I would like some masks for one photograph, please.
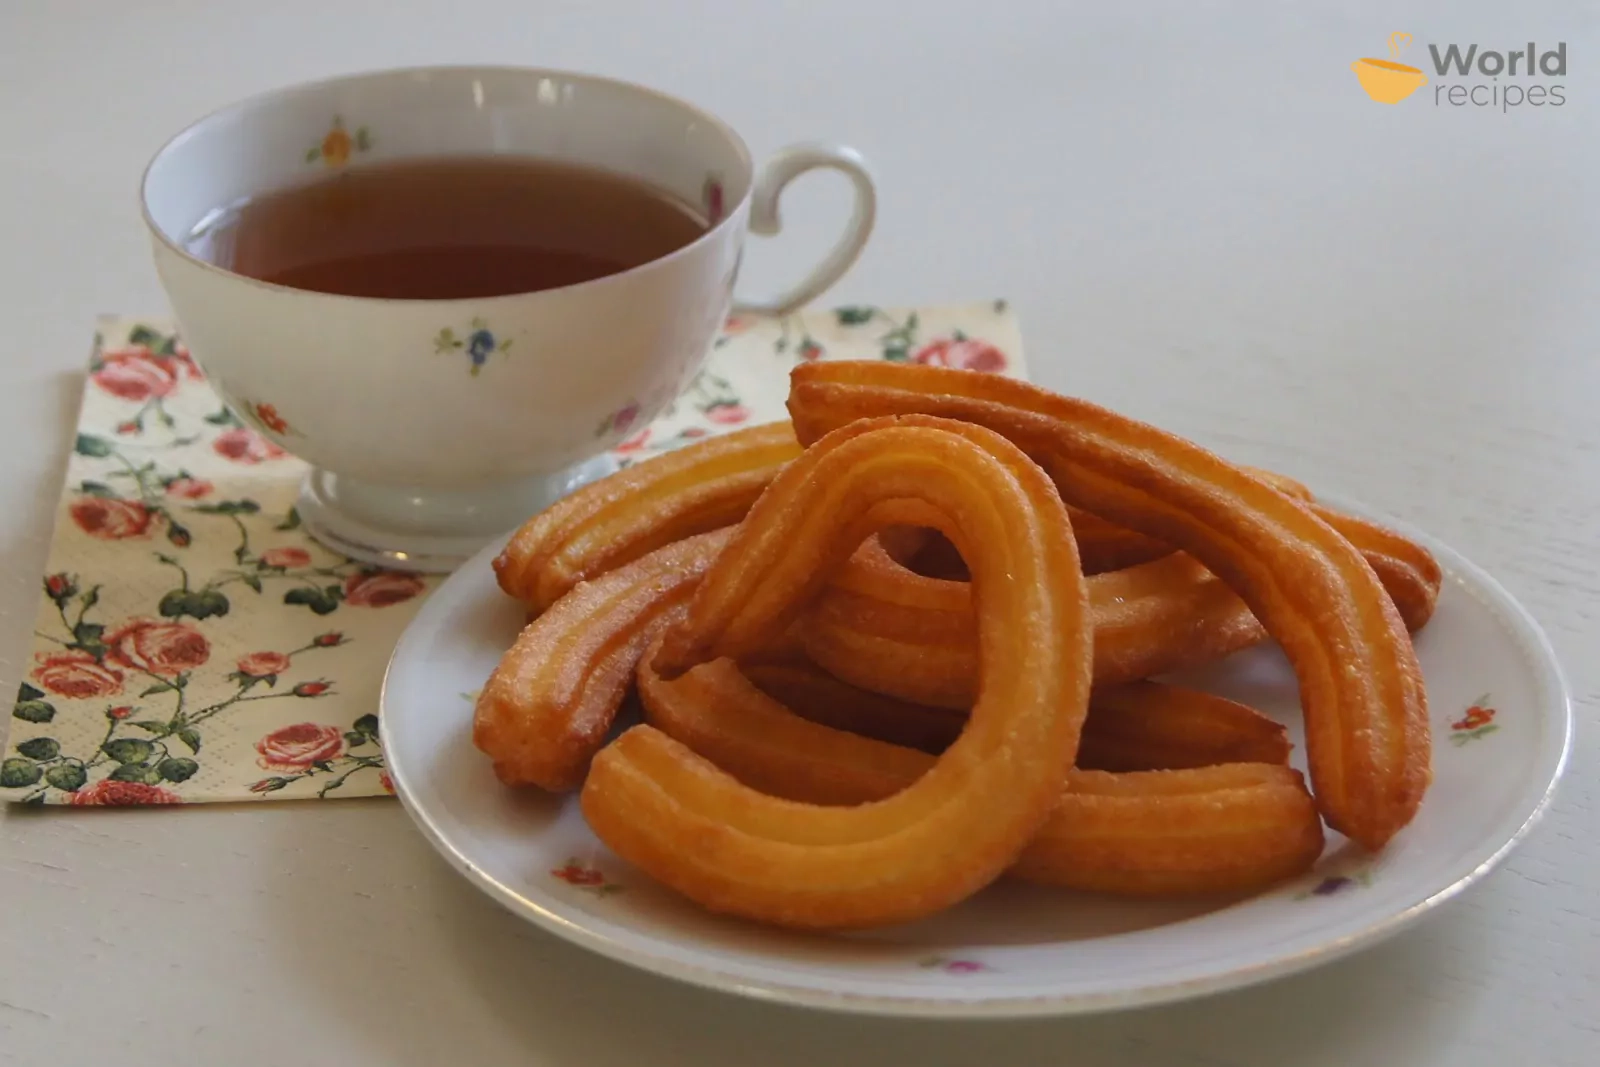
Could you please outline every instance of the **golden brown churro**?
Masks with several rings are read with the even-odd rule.
[[[1236,762],[1287,763],[1291,747],[1284,726],[1250,707],[1198,690],[1149,681],[1094,689],[1082,731],[1077,760],[1079,768],[1124,771],[1182,769]],[[966,714],[942,708],[914,704],[854,687],[807,663],[743,663],[734,668],[756,689],[801,718],[839,730],[937,755],[953,742],[965,724]],[[648,685],[644,668],[638,677],[641,689]]]
[[[648,642],[684,611],[692,591],[733,531],[725,529],[678,541],[570,591],[524,629],[483,688],[476,703],[473,735],[475,746],[492,758],[496,775],[507,785],[535,785],[558,792],[581,786],[591,758],[599,748],[632,681],[634,669]]]
[[[500,586],[507,593],[541,612],[580,581],[593,578],[679,539],[738,523],[778,470],[801,452],[787,421],[749,427],[656,456],[577,490],[531,519],[515,533],[493,564]]]
[[[960,709],[970,705],[976,664],[974,627],[963,582],[929,578],[899,564],[870,538],[855,554],[798,627],[809,656],[833,674],[861,688],[921,704]],[[1095,684],[1111,685],[1207,664],[1266,639],[1266,633],[1242,599],[1191,557],[1177,552],[1147,564],[1092,576],[1088,582],[1095,633]],[[1442,576],[1428,551],[1390,530],[1317,505],[1313,509],[1363,552],[1408,624],[1417,629],[1429,621]]]
[[[589,826],[620,856],[710,909],[795,927],[854,927],[908,920],[941,910],[981,889],[1007,868],[1049,815],[1074,757],[1087,704],[1091,645],[1084,582],[1064,507],[1045,474],[1002,436],[965,423],[913,418],[863,421],[822,438],[781,472],[750,512],[697,589],[686,618],[666,632],[651,669],[668,680],[705,661],[768,645],[873,529],[875,504],[900,499],[922,500],[969,563],[986,679],[961,737],[915,781],[884,800],[842,809],[786,801],[753,791],[652,726],[635,727],[596,755],[581,796]]]
[[[1077,759],[1079,769],[1124,772],[1155,770],[1183,770],[1233,763],[1288,764],[1291,746],[1285,726],[1242,703],[1185,687],[1145,681],[1094,689]]]
[[[1378,849],[1413,818],[1431,778],[1430,734],[1422,676],[1404,622],[1370,566],[1350,543],[1304,504],[1193,443],[1082,401],[1059,396],[1023,382],[980,373],[864,361],[805,364],[793,370],[789,407],[802,443],[858,419],[920,413],[982,425],[1004,434],[1046,467],[1066,502],[1190,553],[1241,596],[1288,657],[1299,678],[1312,781],[1318,806],[1330,825],[1371,849]]]
[[[856,686],[916,703],[956,709],[969,708],[974,694],[977,662],[975,626],[967,583],[923,577],[898,565],[868,540],[804,616],[798,630],[808,655],[830,673]],[[1176,553],[1137,567],[1096,575],[1088,579],[1095,648],[1094,683],[1112,685],[1208,663],[1265,639],[1265,632],[1243,601],[1189,556]]]
[[[1069,772],[1054,811],[1010,869],[1014,875],[1043,884],[1133,895],[1176,895],[1256,889],[1310,869],[1324,844],[1319,816],[1298,772],[1278,763],[1230,763],[1196,769],[1123,773],[1075,770]],[[922,752],[870,739],[802,719],[753,686],[730,659],[711,660],[668,682],[654,673],[648,656],[639,663],[639,686],[648,721],[737,780],[765,794],[811,804],[863,805],[899,794],[929,771],[936,758]]]
[[[1164,557],[1175,550],[1170,544],[1118,525],[1091,513],[1069,505],[1068,511],[1079,546],[1086,576],[1128,568]],[[1245,469],[1290,495],[1300,499],[1311,500],[1310,491],[1298,481],[1266,471],[1247,467]]]

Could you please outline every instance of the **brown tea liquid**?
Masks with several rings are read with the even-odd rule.
[[[526,157],[487,156],[405,160],[353,168],[310,184],[279,191],[210,214],[186,244],[191,254],[243,275],[294,288],[352,296],[406,299],[455,299],[526,293],[581,283],[642,265],[690,244],[708,230],[706,220],[685,203],[644,182],[595,169]]]

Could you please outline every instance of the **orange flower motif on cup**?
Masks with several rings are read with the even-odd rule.
[[[55,695],[70,698],[91,698],[115,695],[122,691],[124,674],[97,661],[93,655],[82,651],[67,651],[37,655],[38,664],[30,674],[44,689]]]
[[[101,540],[143,539],[149,536],[154,515],[143,503],[106,496],[85,496],[69,506],[69,513],[74,522],[84,533]]]
[[[379,778],[380,785],[388,795],[394,795],[396,791],[391,777],[387,771],[380,771]]]
[[[182,623],[135,619],[104,636],[104,642],[109,648],[107,659],[120,667],[165,677],[175,677],[205,664],[209,658],[210,644],[200,632]]]
[[[281,436],[294,435],[294,431],[289,424],[279,413],[274,405],[269,403],[255,403],[250,405],[249,409],[259,423],[272,432]]]
[[[335,726],[306,722],[283,727],[261,738],[255,745],[258,755],[258,765],[267,770],[290,772],[305,771],[320,762],[326,762],[336,758],[342,753],[344,740],[341,730]]]
[[[304,158],[307,163],[321,162],[328,166],[341,166],[348,162],[352,154],[370,150],[373,141],[366,126],[357,127],[353,133],[346,130],[343,117],[335,115],[330,127],[320,140],[307,151]]]
[[[1461,718],[1450,723],[1452,743],[1459,747],[1473,740],[1482,738],[1498,730],[1499,726],[1494,722],[1497,712],[1490,704],[1490,696],[1485,694],[1466,709]]]
[[[217,436],[212,443],[213,451],[227,459],[246,465],[253,465],[286,457],[288,453],[252,430],[241,426],[225,431]]]
[[[91,380],[104,391],[124,400],[139,402],[170,396],[178,388],[178,377],[171,362],[159,359],[143,346],[102,354],[99,368],[91,374]]]
[[[182,799],[175,793],[166,789],[137,782],[119,781],[106,779],[72,793],[70,804],[77,806],[133,806],[182,804]]]
[[[806,338],[800,345],[797,350],[798,355],[801,360],[807,362],[815,362],[823,356],[824,350],[822,346],[812,338]]]
[[[261,564],[268,567],[285,569],[309,566],[312,561],[311,553],[304,548],[297,546],[283,546],[264,550],[259,557]]]
[[[379,570],[366,570],[345,578],[343,589],[345,602],[351,606],[384,607],[408,601],[423,592],[426,587],[420,576],[408,572]]]
[[[986,342],[960,337],[933,341],[918,350],[912,358],[914,363],[992,373],[1003,371],[1007,365],[1006,355],[999,348]]]
[[[602,896],[621,891],[623,887],[616,883],[610,882],[600,870],[583,864],[574,858],[569,858],[563,866],[550,870],[551,876],[566,883]]]

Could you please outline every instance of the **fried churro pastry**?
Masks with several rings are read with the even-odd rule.
[[[1165,557],[1175,550],[1170,544],[1115,524],[1097,515],[1069,505],[1068,511],[1079,546],[1085,574],[1090,575],[1124,569]],[[1298,499],[1311,500],[1311,493],[1302,483],[1271,472],[1248,467],[1244,469]]]
[[[581,785],[592,755],[600,748],[631,682],[635,666],[650,640],[684,612],[693,589],[732,533],[729,528],[675,542],[594,581],[579,584],[524,629],[489,679],[476,701],[473,734],[474,745],[491,757],[497,778],[509,785],[535,785],[551,791],[571,790]]]
[[[752,789],[769,796],[816,805],[850,806],[889,797],[922,776],[935,763],[935,756],[915,748],[889,743],[804,718],[757,687],[747,672],[726,657],[703,663],[671,681],[661,678],[651,666],[655,648],[642,657],[637,670],[638,693],[646,722]],[[934,711],[932,715],[954,720],[951,714]]]
[[[1177,895],[1258,889],[1309,869],[1324,848],[1321,820],[1298,772],[1281,764],[1245,762],[1183,770],[1120,773],[1069,771],[1054,811],[1010,869],[1013,875],[1045,884],[1131,895]],[[929,754],[840,731],[800,717],[752,685],[731,660],[721,659],[699,665],[672,682],[652,671],[648,654],[639,664],[639,691],[648,722],[744,784],[770,795],[813,804],[862,805],[896,795],[921,778],[936,762]]]
[[[1283,764],[1235,763],[1182,770],[1113,773],[1081,770],[1070,771],[1061,804],[1009,872],[1014,876],[1038,884],[1132,896],[1167,896],[1256,891],[1310,870],[1325,847],[1321,818],[1299,772]]]
[[[807,663],[765,663],[745,661],[737,668],[755,688],[809,721],[883,741],[935,754],[949,747],[966,723],[965,709],[958,711],[909,703],[851,685]]]
[[[790,423],[777,421],[718,436],[657,456],[583,487],[533,517],[514,534],[493,565],[501,590],[542,612],[581,580],[593,578],[677,540],[737,523],[780,468],[801,452]]]
[[[1287,763],[1291,748],[1285,726],[1247,705],[1194,689],[1148,681],[1093,689],[1082,731],[1076,764],[1081,769],[1128,771],[1184,769],[1230,763]],[[709,697],[714,685],[730,707],[743,705],[750,686],[807,721],[935,755],[957,738],[966,721],[965,713],[910,703],[854,687],[810,665],[741,663],[724,667],[695,669]],[[664,685],[641,664],[639,685]],[[724,682],[724,671],[744,676],[738,688]],[[717,758],[681,736],[684,742],[720,764]]]
[[[1359,549],[1383,585],[1409,630],[1414,632],[1423,628],[1431,618],[1441,588],[1442,572],[1437,562],[1428,550],[1396,532],[1373,522],[1344,513],[1317,503],[1310,503],[1310,510]]]
[[[1431,778],[1430,737],[1423,680],[1404,622],[1371,567],[1348,541],[1304,504],[1195,444],[1101,408],[999,376],[939,368],[861,362],[803,364],[792,372],[789,408],[802,443],[856,419],[919,413],[973,422],[1003,433],[1045,466],[1066,502],[1186,551],[1238,593],[1285,652],[1299,679],[1311,777],[1318,807],[1330,825],[1370,849],[1379,849],[1413,818]]]
[[[975,638],[963,582],[929,578],[897,563],[894,555],[869,539],[856,553],[798,627],[808,656],[834,675],[858,687],[911,702],[957,709],[968,707],[974,690]],[[1242,599],[1190,556],[1176,553],[1147,564],[1092,576],[1088,582],[1095,633],[1095,683],[1108,686],[1203,665],[1265,640],[1266,633]],[[1410,628],[1421,628],[1431,616],[1442,578],[1438,566],[1426,549],[1387,529],[1316,504],[1314,510],[1362,551]]]
[[[833,675],[856,686],[919,704],[963,710],[972,704],[977,675],[976,633],[967,583],[922,577],[900,566],[869,539],[803,617],[798,630],[808,656]],[[1096,685],[1113,685],[1211,662],[1265,639],[1265,632],[1243,601],[1188,555],[1175,554],[1135,567],[1088,578],[1095,653],[1093,676]]]
[[[782,471],[757,502],[697,589],[685,618],[665,632],[651,669],[668,681],[700,663],[769,645],[868,534],[880,501],[919,500],[969,562],[985,680],[961,737],[913,782],[885,799],[844,809],[799,803],[757,793],[651,725],[634,727],[595,756],[581,797],[590,828],[620,856],[709,909],[802,929],[859,927],[924,917],[967,897],[1002,874],[1050,814],[1075,755],[1087,706],[1091,645],[1084,582],[1064,506],[1044,473],[1004,437],[973,425],[916,417],[859,422],[823,437]]]
[[[1077,757],[1078,769],[1123,772],[1158,770],[1182,770],[1234,763],[1288,764],[1291,747],[1286,727],[1255,709],[1220,696],[1180,686],[1145,681],[1094,689]]]

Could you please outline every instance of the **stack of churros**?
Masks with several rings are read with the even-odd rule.
[[[583,488],[527,522],[494,563],[499,584],[533,615],[478,698],[473,738],[506,786],[578,793],[588,825],[616,854],[708,910],[798,929],[844,929],[916,920],[956,904],[1003,876],[1077,891],[1144,896],[1255,892],[1309,870],[1323,851],[1325,825],[1376,851],[1413,819],[1431,778],[1426,692],[1410,636],[1432,616],[1442,576],[1431,554],[1398,533],[1323,506],[1306,487],[1273,473],[1241,467],[1159,429],[1022,382],[970,371],[864,362],[806,364],[792,373],[788,420],[700,442]],[[1298,675],[1309,776],[1291,767],[1286,727],[1248,706],[1157,679],[1274,641]],[[644,721],[616,732],[619,709],[637,703]]]

